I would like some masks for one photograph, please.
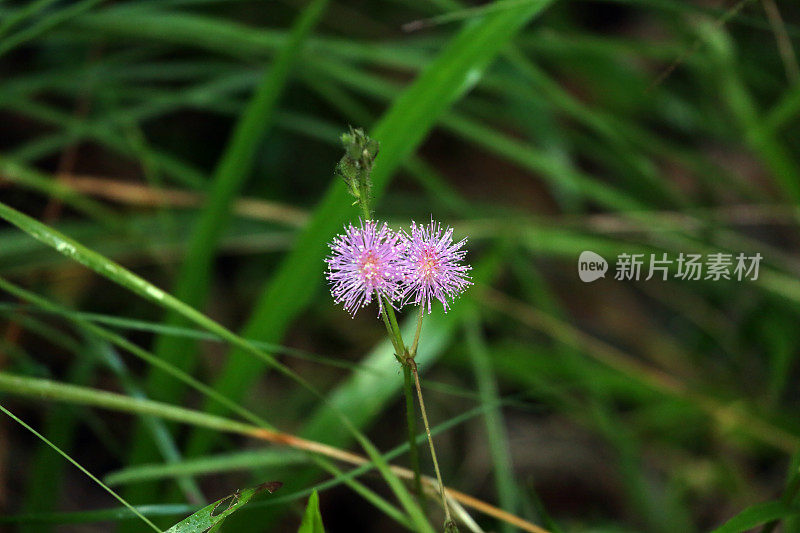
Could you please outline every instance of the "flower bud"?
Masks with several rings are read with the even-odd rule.
[[[354,129],[351,127],[349,132],[342,134],[341,140],[345,153],[336,167],[337,174],[342,177],[348,187],[349,192],[359,201],[368,201],[371,195],[371,172],[373,163],[379,151],[379,143],[365,134],[361,128]]]

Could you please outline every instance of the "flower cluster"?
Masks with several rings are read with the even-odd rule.
[[[471,267],[463,263],[467,251],[462,249],[467,239],[454,243],[452,238],[453,228],[444,228],[437,222],[432,221],[427,225],[412,224],[410,232],[392,232],[385,223],[380,225],[376,221],[367,220],[357,227],[352,224],[345,228],[345,233],[335,237],[330,246],[332,253],[325,261],[328,265],[327,278],[331,284],[331,292],[337,304],[341,303],[352,315],[376,298],[381,310],[384,299],[394,306],[402,306],[409,302],[420,305],[430,313],[433,300],[439,300],[447,312],[451,302],[471,284],[469,273]]]

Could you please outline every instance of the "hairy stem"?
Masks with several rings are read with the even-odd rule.
[[[395,315],[394,310],[386,299],[386,305],[384,306],[386,314],[391,325],[391,330],[390,334],[393,334],[396,338],[398,342],[400,349],[399,356],[403,357],[406,351],[401,332]]]
[[[414,378],[419,404],[430,450],[443,507],[445,514],[445,523],[446,531],[458,531],[451,516],[435,450],[423,398],[419,376],[416,363],[412,358],[407,358],[407,364],[410,368]]]
[[[404,388],[410,459],[411,466],[414,473],[414,488],[421,505],[423,497],[421,475],[418,450],[416,444],[416,423],[414,405],[414,394],[412,389],[415,383],[418,399],[438,484],[442,505],[445,515],[445,532],[457,532],[458,530],[451,516],[428,421],[423,399],[419,377],[414,359],[418,346],[424,314],[424,308],[421,304],[413,343],[410,352],[406,349],[393,307],[388,299],[379,295],[381,305],[380,313],[394,348],[396,357],[403,367],[404,377]],[[361,194],[358,202],[363,214],[368,221],[371,217],[368,194]]]
[[[419,312],[414,339],[409,353],[411,358],[414,359],[416,355],[421,332],[421,329],[424,316],[424,305],[420,304]]]
[[[414,489],[421,507],[423,506],[424,495],[422,485],[419,453],[416,441],[416,415],[413,386],[413,379],[411,371],[408,365],[403,365],[404,381],[404,391],[406,408],[407,430],[407,434],[409,446],[409,459],[411,467],[414,473]]]
[[[416,424],[414,400],[413,382],[410,369],[405,362],[407,352],[392,308],[387,299],[382,298],[381,315],[385,326],[395,349],[395,356],[403,367],[404,375],[404,392],[406,409],[407,434],[409,446],[409,459],[414,476],[413,483],[415,492],[421,506],[424,498],[418,448],[416,442]]]
[[[370,220],[371,220],[372,216],[371,215],[371,211],[367,202],[365,201],[361,201],[357,202],[359,203],[365,221]]]
[[[395,352],[395,356],[402,364],[402,353],[401,346],[398,342],[402,343],[402,339],[398,339],[393,330],[385,310],[385,306],[388,305],[388,302],[381,302],[380,315],[383,321],[388,333],[390,341],[391,341]]]

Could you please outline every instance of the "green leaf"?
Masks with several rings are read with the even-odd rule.
[[[298,533],[325,533],[319,506],[319,500],[317,491],[315,490],[309,499]]]
[[[166,533],[200,533],[219,526],[224,519],[238,510],[246,504],[257,494],[265,490],[272,493],[280,487],[280,483],[272,482],[260,485],[256,487],[237,491],[215,502],[210,504],[168,529]]]
[[[50,399],[83,405],[90,405],[103,408],[142,415],[151,415],[178,422],[210,428],[214,430],[250,435],[259,430],[259,427],[177,406],[142,398],[136,398],[106,391],[48,380],[22,376],[0,371],[0,391],[41,400]]]
[[[727,521],[721,526],[713,530],[712,533],[737,533],[746,531],[768,522],[800,514],[800,508],[790,506],[780,501],[773,501],[754,505],[747,508]]]
[[[268,467],[274,468],[309,462],[309,458],[306,453],[291,449],[269,449],[238,452],[214,456],[207,456],[191,459],[186,459],[178,463],[165,464],[161,463],[129,466],[119,471],[111,473],[105,476],[104,481],[110,486],[189,475],[194,476],[214,473],[236,471],[251,471]]]

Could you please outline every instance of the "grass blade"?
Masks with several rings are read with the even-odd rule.
[[[40,513],[52,511],[61,492],[64,475],[63,470],[64,463],[48,449],[48,445],[42,444],[36,452],[32,470],[28,476],[28,489],[23,509],[23,513]],[[69,450],[76,440],[78,421],[74,408],[70,406],[58,405],[48,412],[43,431],[51,441],[58,444],[62,449]],[[94,361],[84,360],[74,361],[67,377],[72,382],[87,383],[93,374],[95,367]],[[49,527],[20,525],[20,533],[47,533],[53,529]]]
[[[147,518],[120,496],[82,466],[65,452],[42,435],[3,406],[0,404],[0,410],[49,446],[100,486],[131,511],[152,529],[158,532],[161,530]]]
[[[308,456],[304,453],[296,452],[292,450],[281,450],[265,449],[256,451],[246,451],[214,456],[209,456],[193,459],[187,459],[179,463],[167,464],[149,464],[132,466],[105,476],[104,481],[110,486],[121,485],[149,480],[170,478],[185,475],[207,474],[240,470],[249,470],[261,467],[274,467],[305,463],[309,461]]]
[[[751,530],[758,526],[772,521],[794,516],[800,513],[800,509],[790,506],[785,503],[778,501],[772,501],[751,506],[736,515],[719,527],[713,530],[712,533],[739,533]]]
[[[0,371],[0,391],[22,396],[55,400],[84,405],[89,405],[132,414],[150,415],[173,421],[205,427],[218,431],[222,431],[251,436],[260,431],[256,426],[180,407],[142,398],[135,398],[106,391],[41,379],[15,375]]]
[[[201,509],[168,529],[165,533],[199,533],[209,530],[216,531],[218,526],[229,516],[237,511],[246,504],[257,494],[266,490],[271,493],[281,485],[267,483],[256,487],[237,491]]]
[[[325,533],[319,506],[319,499],[317,491],[315,490],[309,499],[298,533]]]
[[[104,0],[85,0],[81,2],[77,2],[41,19],[30,26],[8,37],[4,38],[0,46],[0,56],[21,45],[43,34],[56,26],[65,22],[71,18],[75,17],[102,2]]]

